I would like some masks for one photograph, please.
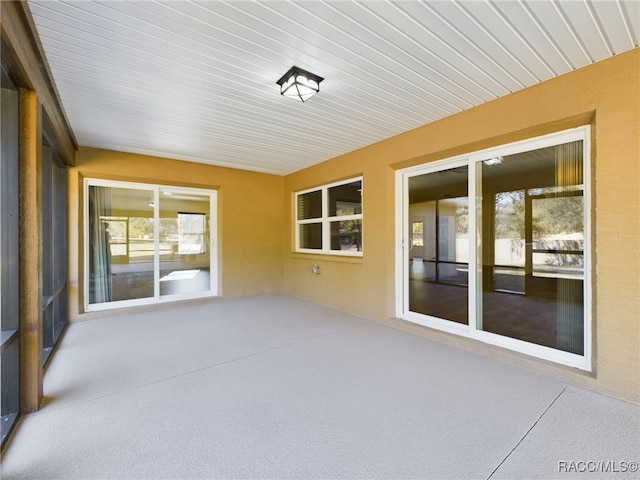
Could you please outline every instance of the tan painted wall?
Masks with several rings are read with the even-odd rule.
[[[639,243],[640,219],[640,48],[560,77],[285,177],[285,213],[287,220],[284,243],[284,289],[286,293],[340,309],[367,318],[388,323],[491,356],[501,358],[607,393],[640,402],[640,252]],[[395,302],[394,238],[395,224],[395,170],[578,126],[592,124],[592,175],[594,251],[593,302],[594,373],[585,373],[413,325],[394,318]],[[364,194],[363,259],[348,261],[336,257],[293,254],[292,192],[357,175],[364,175]],[[321,275],[311,275],[310,268],[315,262],[321,266]]]
[[[227,298],[282,293],[283,283],[283,247],[282,243],[283,217],[283,177],[160,158],[87,148],[79,148],[76,157],[76,166],[69,169],[69,313],[72,320],[83,312],[83,236],[83,178],[92,178],[213,189],[218,191],[218,221],[219,255],[221,295]]]

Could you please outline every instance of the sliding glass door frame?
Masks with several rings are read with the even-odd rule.
[[[468,157],[458,157],[409,168],[396,172],[396,221],[397,225],[396,242],[396,299],[396,316],[424,326],[432,327],[450,333],[461,335],[466,335],[468,331],[468,326],[436,317],[414,312],[409,309],[409,256],[413,245],[411,236],[412,220],[409,214],[409,179],[415,176],[468,166]],[[475,279],[469,274],[469,296],[475,287]],[[469,232],[475,231],[475,224],[471,223],[475,216],[470,215]],[[469,256],[469,262],[475,264],[475,257]],[[469,299],[469,308],[472,304],[471,299]],[[474,198],[469,192],[469,199]]]
[[[179,300],[213,297],[219,296],[217,234],[217,191],[213,190],[167,185],[114,181],[86,178],[84,182],[84,275],[83,289],[84,293],[84,311],[88,312],[169,302]],[[90,239],[89,200],[89,193],[90,187],[100,187],[146,191],[153,194],[153,201],[148,205],[153,207],[153,241],[154,245],[153,258],[153,295],[148,297],[111,301],[99,303],[90,303],[90,274],[89,243]],[[160,226],[161,190],[169,190],[174,193],[188,195],[197,195],[209,198],[209,224],[207,249],[209,253],[209,289],[200,292],[177,294],[161,294],[160,287],[160,269],[161,265],[160,252]]]
[[[553,362],[592,372],[592,301],[591,242],[590,127],[586,126],[556,133],[404,169],[396,172],[396,316],[407,321],[445,332],[482,341],[482,342]],[[580,355],[482,330],[482,296],[480,290],[482,283],[482,233],[478,223],[482,213],[482,188],[477,166],[490,159],[507,156],[576,141],[583,142],[583,180],[584,270],[583,292],[584,298],[584,354]],[[409,181],[412,177],[438,172],[462,166],[468,166],[469,230],[468,254],[469,262],[468,294],[469,325],[461,324],[411,311],[409,307],[409,276],[411,241],[411,217],[409,213]]]

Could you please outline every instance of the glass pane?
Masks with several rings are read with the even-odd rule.
[[[311,223],[309,224],[303,224],[299,225],[299,234],[300,248],[305,249],[322,249],[322,223]]]
[[[409,307],[410,311],[468,325],[468,253],[469,249],[467,179],[467,166],[416,176],[409,179],[409,216],[413,241],[411,247],[409,273]]]
[[[186,294],[206,291],[210,291],[210,262],[209,239],[210,198],[206,195],[197,194],[171,189],[160,189],[160,243],[159,247],[160,261],[160,295]]]
[[[337,216],[362,214],[362,181],[359,180],[351,183],[336,186],[328,189],[329,212],[329,216]]]
[[[358,252],[362,250],[361,240],[362,230],[362,220],[346,220],[344,221],[331,222],[331,250],[348,251]]]
[[[584,256],[583,200],[581,192],[565,192],[560,194],[572,196],[545,196],[533,197],[532,202],[533,228],[533,276],[550,276],[581,279],[583,274],[584,264]]]
[[[494,215],[494,229],[495,235],[493,252],[495,256],[493,275],[494,286],[497,291],[524,294],[525,242],[525,225],[524,221],[525,201],[525,190],[519,190],[507,192],[499,192],[495,194]]]
[[[154,208],[152,191],[120,188],[89,186],[89,303],[100,303],[154,297]]]
[[[423,234],[423,229],[424,225],[422,221],[412,222],[412,245],[415,249],[415,247],[424,247]],[[420,254],[416,256],[421,256]]]
[[[298,220],[302,220],[322,217],[322,191],[318,190],[297,196]]]
[[[500,163],[479,162],[478,169],[482,184],[481,218],[478,225],[482,235],[481,263],[482,267],[482,316],[477,327],[486,331],[537,344],[578,354],[583,354],[584,326],[583,281],[584,271],[584,205],[582,193],[582,142],[574,142],[504,157]]]

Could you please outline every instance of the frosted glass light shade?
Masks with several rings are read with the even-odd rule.
[[[280,93],[285,96],[298,99],[304,102],[319,92],[319,85],[323,78],[294,66],[276,82],[281,88]]]

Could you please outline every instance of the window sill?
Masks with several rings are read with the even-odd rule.
[[[343,255],[321,254],[309,253],[291,252],[291,258],[298,259],[302,259],[318,261],[339,262],[344,263],[359,264],[363,264],[363,256],[349,256]]]

